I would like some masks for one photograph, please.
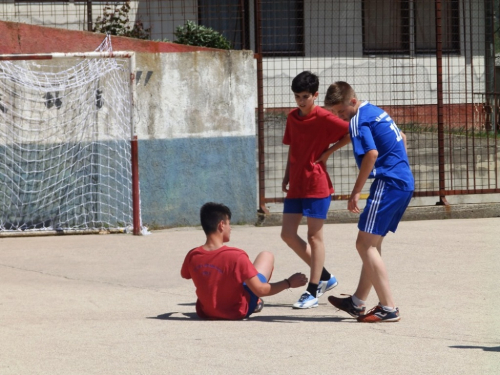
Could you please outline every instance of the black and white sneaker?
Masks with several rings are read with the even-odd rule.
[[[338,309],[346,312],[353,317],[357,318],[365,313],[365,306],[359,307],[354,304],[351,295],[345,298],[341,298],[333,296],[329,296],[328,299],[329,302]]]

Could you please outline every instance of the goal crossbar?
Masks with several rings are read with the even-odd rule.
[[[135,52],[131,51],[100,52],[94,52],[80,52],[66,53],[58,52],[50,53],[28,54],[0,54],[0,60],[46,60],[64,58],[129,58],[133,59],[135,56]]]

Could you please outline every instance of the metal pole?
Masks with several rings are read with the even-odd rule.
[[[136,67],[135,54],[133,54],[129,60],[130,84],[130,115],[131,137],[131,148],[132,180],[132,197],[133,219],[133,235],[140,235],[142,225],[140,207],[140,190],[139,177],[138,154],[138,138],[136,132],[134,118],[134,113],[136,98],[136,92],[135,85],[136,87],[135,75]]]
[[[495,114],[494,97],[493,93],[495,92],[495,62],[494,39],[494,17],[493,0],[484,0],[485,16],[485,56],[484,54],[485,62],[485,81],[486,103],[488,103],[489,116],[486,118],[485,127],[485,131],[491,131],[493,126],[495,125]]]
[[[268,214],[269,212],[265,204],[265,145],[264,141],[265,137],[264,130],[264,125],[265,121],[264,117],[263,68],[262,56],[261,11],[261,0],[254,0],[255,28],[255,36],[256,52],[255,57],[257,61],[257,88],[258,110],[258,139],[259,185],[259,208],[258,212]]]
[[[139,176],[138,159],[138,145],[137,136],[134,136],[131,142],[131,152],[132,174],[132,194],[133,216],[133,235],[140,235],[141,233],[140,201]]]
[[[93,32],[93,28],[92,11],[92,1],[87,1],[86,5],[87,15],[87,30],[91,32],[92,30]]]
[[[437,104],[438,126],[438,143],[439,165],[439,201],[435,204],[440,205],[448,205],[444,192],[446,187],[445,180],[445,161],[444,138],[444,127],[443,104],[443,80],[442,57],[442,29],[441,0],[436,0],[435,6],[436,49],[437,79]]]

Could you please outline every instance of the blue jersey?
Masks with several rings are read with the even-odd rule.
[[[383,180],[389,185],[404,191],[414,191],[414,179],[409,164],[407,155],[402,137],[399,129],[389,115],[384,111],[378,107],[368,102],[362,102],[356,114],[350,121],[350,125],[349,130],[353,147],[354,156],[359,169],[361,164],[363,157],[367,152],[374,149],[378,151],[378,156],[372,171],[369,177]]]

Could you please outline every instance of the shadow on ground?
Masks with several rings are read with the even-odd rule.
[[[458,345],[456,346],[450,346],[450,348],[463,349],[482,349],[483,351],[494,352],[500,352],[500,346],[495,347],[477,346]]]
[[[357,320],[346,318],[327,316],[301,316],[279,315],[270,316],[255,314],[244,321],[273,322],[289,323],[310,322],[323,322],[327,323],[336,322],[346,322],[348,323],[355,322]],[[147,317],[147,319],[169,320],[186,321],[190,320],[195,321],[204,321],[198,317],[196,313],[176,312],[170,312],[168,313],[161,314],[154,317]]]

